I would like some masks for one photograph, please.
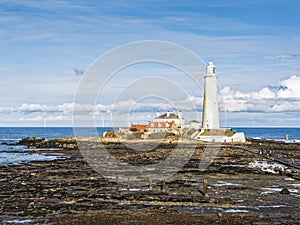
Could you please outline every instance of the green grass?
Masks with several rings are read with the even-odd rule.
[[[201,136],[225,136],[230,137],[234,135],[235,133],[230,129],[212,129],[208,130],[205,130],[202,134],[201,132]]]

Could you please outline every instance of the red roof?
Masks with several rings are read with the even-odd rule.
[[[142,130],[142,131],[147,129],[147,125],[141,124],[131,124],[130,129]]]

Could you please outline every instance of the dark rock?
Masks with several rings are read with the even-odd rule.
[[[287,188],[283,188],[280,192],[280,194],[286,194],[284,195],[290,194],[290,192]]]
[[[203,192],[201,189],[198,189],[198,192],[203,196],[205,196],[204,190]]]
[[[28,138],[24,138],[20,141],[15,144],[18,145],[24,145],[28,147],[29,148],[34,148],[41,147],[42,143],[48,140],[44,139],[46,138],[34,137],[26,137]]]
[[[77,149],[77,147],[76,140],[72,138],[62,138],[50,140],[44,139],[46,138],[32,137],[27,137],[18,142],[12,145],[23,145],[28,147],[29,148],[56,148],[73,149]]]

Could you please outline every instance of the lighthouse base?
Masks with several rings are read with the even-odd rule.
[[[203,129],[197,133],[198,134],[193,135],[194,139],[199,140],[206,142],[215,142],[222,143],[239,142],[243,143],[247,141],[243,132],[237,132],[231,131],[233,130],[229,128],[221,129],[223,128],[220,129]]]

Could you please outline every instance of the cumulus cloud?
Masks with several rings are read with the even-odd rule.
[[[23,104],[19,107],[15,108],[17,109],[12,109],[13,111],[26,112],[39,112],[37,111],[41,112],[46,111],[50,108],[44,105],[36,104],[29,104],[25,103]]]
[[[72,103],[66,103],[54,106],[50,106],[38,104],[33,104],[25,103],[16,107],[0,107],[0,113],[2,116],[2,120],[10,118],[14,121],[27,122],[55,122],[59,123],[68,121],[71,126],[74,111],[79,112],[76,116],[93,118],[96,120],[109,121],[112,115],[118,115],[117,118],[128,118],[131,120],[148,120],[155,116],[156,111],[163,112],[169,110],[177,111],[182,110],[186,116],[192,115],[190,119],[195,119],[195,112],[200,113],[202,109],[203,97],[187,96],[186,98],[171,102],[161,101],[139,101],[132,99],[128,99],[105,105],[101,104],[87,105]],[[220,92],[225,104],[224,104],[226,112],[252,112],[273,113],[300,112],[300,76],[291,76],[275,85],[271,85],[260,90],[251,92],[244,92],[230,88],[232,87],[224,87]]]
[[[292,76],[287,79],[282,81],[276,86],[266,87],[258,91],[254,92],[242,92],[233,90],[229,87],[224,87],[220,92],[225,102],[225,107],[227,111],[236,111],[234,112],[243,111],[270,112],[300,111],[300,76]]]
[[[157,110],[163,112],[169,110],[179,111],[180,110],[187,112],[194,111],[201,111],[202,107],[202,98],[193,96],[187,96],[186,99],[182,99],[177,101],[174,100],[170,102],[160,101],[151,101],[141,102],[131,99],[116,102],[107,105],[99,104],[92,105],[72,103],[65,103],[54,106],[50,106],[38,104],[33,104],[25,103],[16,107],[0,107],[0,114],[11,117],[15,121],[27,122],[60,121],[69,121],[71,124],[74,110],[78,119],[88,117],[105,119],[109,120],[112,115],[118,115],[122,118],[131,114],[137,115],[141,118],[151,119],[155,114]]]
[[[280,81],[281,86],[286,87],[284,88],[279,90],[278,93],[278,97],[287,98],[300,98],[300,76],[291,76],[290,78],[281,82]]]

